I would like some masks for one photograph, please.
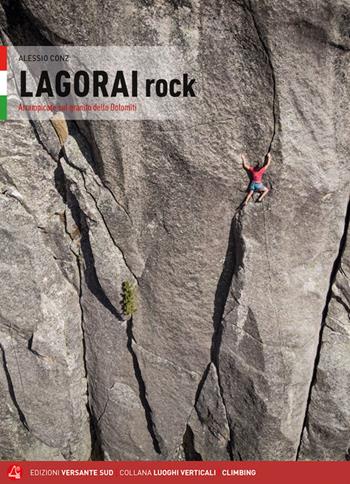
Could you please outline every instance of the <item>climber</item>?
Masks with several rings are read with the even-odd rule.
[[[248,192],[241,206],[243,208],[247,205],[252,196],[255,191],[260,193],[259,199],[258,197],[257,202],[261,202],[270,190],[262,182],[263,175],[269,166],[271,162],[271,155],[269,152],[265,157],[263,166],[261,168],[259,162],[256,163],[254,167],[249,165],[246,158],[244,154],[241,154],[243,168],[248,171],[251,179],[248,190]]]

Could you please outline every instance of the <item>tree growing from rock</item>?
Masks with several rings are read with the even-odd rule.
[[[123,298],[122,302],[123,310],[124,315],[129,318],[133,316],[137,309],[136,304],[136,290],[135,285],[128,281],[124,281],[122,285],[122,292]]]

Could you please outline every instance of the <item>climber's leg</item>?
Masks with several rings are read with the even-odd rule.
[[[244,207],[247,205],[251,198],[254,192],[254,190],[249,190],[249,191],[246,196],[242,204],[243,208]]]
[[[257,202],[261,202],[265,196],[266,196],[269,191],[269,188],[265,187],[260,191],[259,190],[260,194],[260,195],[257,201]]]

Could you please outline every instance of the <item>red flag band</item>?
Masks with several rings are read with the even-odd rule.
[[[0,71],[7,71],[7,46],[0,46]]]
[[[220,483],[293,484],[334,484],[350,484],[350,463],[346,462],[166,462],[162,461],[142,462],[80,462],[28,461],[26,462],[0,462],[1,483],[14,481],[21,482],[35,482],[48,484],[81,482],[88,483],[104,483],[139,484],[156,483],[160,484],[193,483],[213,484]]]

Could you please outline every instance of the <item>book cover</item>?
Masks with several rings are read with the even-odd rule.
[[[152,483],[187,462],[210,472],[188,476],[203,482],[217,464],[225,481],[240,476],[259,483],[254,466],[261,462],[338,462],[342,467],[350,458],[349,190],[350,6],[348,1],[242,0],[64,0],[0,0],[0,98],[0,273],[1,277],[0,320],[0,459],[5,462],[87,462],[174,463],[165,474],[153,475]],[[129,479],[147,478],[130,467]],[[11,467],[10,478],[19,479],[16,468]]]

